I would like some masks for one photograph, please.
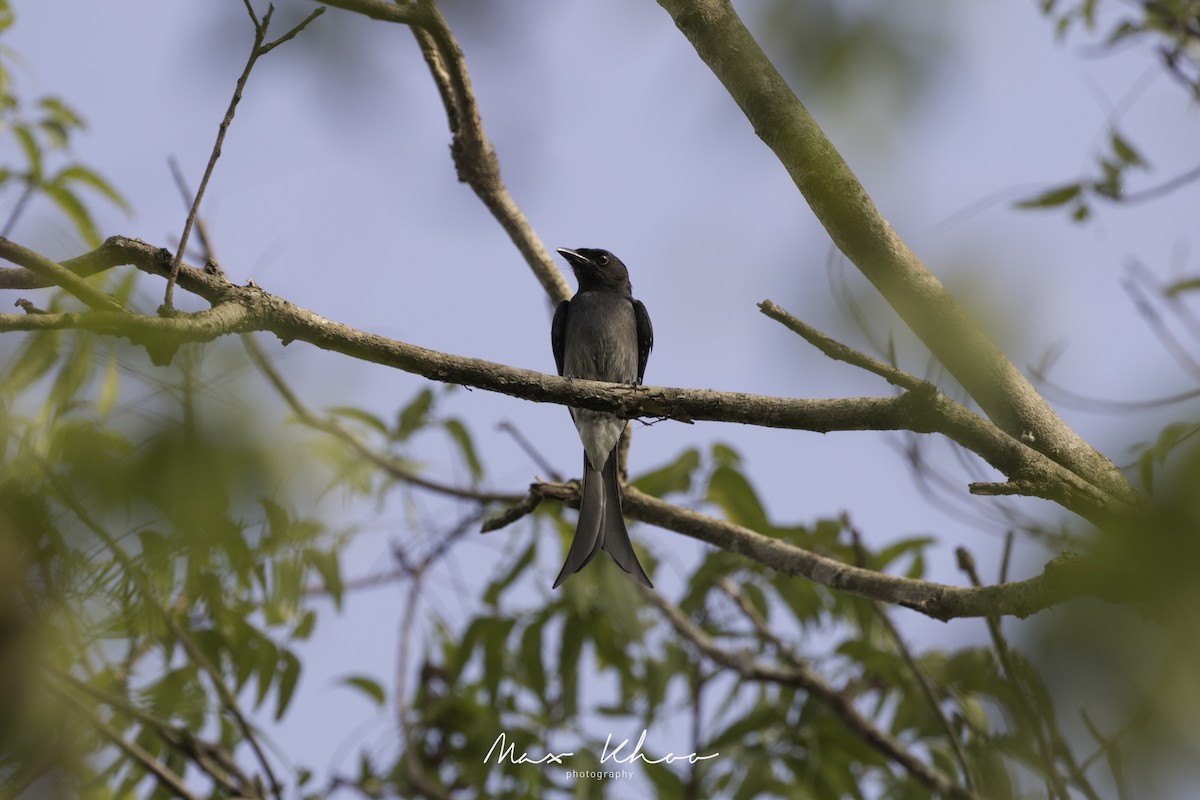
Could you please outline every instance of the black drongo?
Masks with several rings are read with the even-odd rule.
[[[641,384],[653,339],[651,323],[644,305],[633,298],[626,266],[609,251],[583,248],[577,250],[558,248],[578,279],[578,291],[572,299],[559,303],[552,323],[552,347],[559,375],[618,383]],[[583,568],[600,550],[607,551],[617,564],[646,586],[653,586],[636,557],[622,515],[617,449],[627,421],[615,414],[576,408],[569,409],[584,446],[584,468],[578,525],[566,561],[553,586],[557,588],[567,577]]]

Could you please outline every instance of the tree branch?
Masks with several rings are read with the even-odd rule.
[[[629,486],[624,491],[624,510],[629,517],[678,532],[757,562],[782,573],[802,577],[829,588],[909,608],[941,621],[962,617],[993,617],[1013,615],[1023,618],[1054,605],[1083,595],[1115,600],[1119,589],[1097,572],[1101,568],[1096,562],[1073,556],[1062,556],[1049,562],[1041,575],[1020,582],[978,587],[957,587],[930,581],[910,579],[853,566],[795,546],[735,524],[668,503]],[[555,496],[550,485],[540,485],[539,490],[548,496]]]
[[[254,40],[245,66],[235,85],[235,89],[220,126],[205,169],[192,201],[172,264],[166,287],[163,305],[168,310],[173,308],[173,292],[180,265],[206,189],[222,150],[222,145],[244,91],[248,79],[258,59],[276,47],[292,39],[324,12],[324,8],[318,8],[290,30],[275,40],[266,43],[266,36],[275,6],[269,5],[267,13],[259,20],[248,0],[243,0],[254,27]]]
[[[1032,446],[1122,501],[1136,505],[1140,494],[1109,460],[1069,428],[889,225],[844,160],[765,55],[727,0],[658,0],[752,123],[755,131],[775,153],[839,249],[860,269],[925,345],[999,427],[1014,437],[1026,437]]]
[[[622,385],[562,377],[435,351],[372,334],[329,320],[253,286],[235,286],[222,275],[181,265],[177,277],[180,285],[216,305],[239,304],[245,312],[227,332],[272,331],[286,344],[299,339],[321,348],[442,381],[475,387],[537,402],[547,402],[616,413],[628,418],[655,417],[687,421],[706,420],[821,432],[840,430],[909,430],[920,433],[941,433],[986,460],[1024,493],[1048,499],[1099,525],[1144,511],[1141,505],[1130,505],[1122,495],[1116,498],[932,389],[906,392],[895,397],[812,400],[706,390]],[[64,263],[62,267],[91,274],[104,268],[129,263],[152,275],[168,277],[172,260],[170,253],[130,238],[112,237],[93,252]],[[13,316],[8,322],[13,326],[51,325],[84,327],[79,316],[38,323]],[[158,321],[135,323],[165,333],[173,330],[169,324]],[[199,334],[191,328],[175,331],[182,337]],[[206,326],[204,336],[216,333]]]
[[[71,270],[35,252],[21,246],[0,236],[0,257],[26,269],[22,270],[5,269],[1,271],[11,278],[27,273],[35,277],[30,282],[42,286],[56,285],[61,287],[94,309],[113,312],[121,312],[125,310],[119,302],[84,281],[82,277]],[[0,282],[0,288],[35,288],[31,286],[24,287],[17,285],[9,287]]]
[[[463,54],[448,24],[434,3],[428,0],[398,4],[384,3],[379,0],[330,0],[328,4],[377,19],[409,25],[416,39],[442,99],[452,136],[451,151],[459,180],[469,185],[505,231],[554,303],[567,299],[573,294],[562,273],[518,205],[510,195],[500,175],[500,165],[479,114]]]

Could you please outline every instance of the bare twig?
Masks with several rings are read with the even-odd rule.
[[[243,0],[254,27],[254,41],[245,66],[235,85],[235,89],[225,114],[219,126],[217,135],[204,172],[191,204],[167,281],[163,304],[164,308],[169,311],[173,309],[173,292],[184,253],[206,189],[221,153],[223,143],[234,116],[250,74],[259,57],[269,52],[277,46],[291,39],[324,12],[324,8],[318,8],[296,26],[274,41],[266,42],[266,35],[274,10],[273,5],[269,6],[266,14],[259,20],[248,0]]]
[[[168,160],[168,165],[177,188],[179,190],[185,204],[190,204],[194,202],[195,194],[189,187],[177,159],[172,155]],[[215,251],[204,219],[197,215],[195,219],[195,229],[201,246],[202,256],[206,261],[213,258]],[[190,214],[190,205],[188,207]]]
[[[531,442],[511,422],[503,421],[497,425],[497,429],[508,434],[545,475],[550,481],[559,482],[564,479],[533,446]]]
[[[881,376],[890,383],[904,389],[936,392],[936,387],[906,372],[836,341],[797,318],[770,300],[765,300],[759,304],[760,310],[767,316],[780,322],[803,338],[831,359],[845,362]]]

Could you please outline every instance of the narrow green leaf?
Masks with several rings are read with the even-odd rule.
[[[60,185],[44,186],[45,194],[67,215],[74,224],[76,231],[90,247],[100,246],[101,238],[89,211],[86,207],[72,191]]]
[[[1114,153],[1120,161],[1129,166],[1146,167],[1147,163],[1138,151],[1123,137],[1118,132],[1114,130],[1111,135],[1111,143]]]
[[[539,698],[544,698],[546,691],[546,674],[543,663],[542,654],[542,634],[544,627],[544,620],[540,620],[527,626],[522,634],[519,651],[519,658],[528,687]]]
[[[60,412],[74,403],[80,390],[91,376],[95,366],[94,359],[94,339],[89,335],[77,337],[77,346],[69,356],[57,375],[49,395],[49,404]]]
[[[352,675],[344,678],[337,683],[341,685],[356,689],[363,694],[377,706],[383,706],[386,701],[386,693],[384,687],[373,679],[364,675]]]
[[[276,721],[281,719],[292,699],[301,671],[301,662],[291,651],[285,650],[282,653],[282,666],[278,683],[277,696],[277,706],[275,716]]]
[[[344,589],[340,568],[340,562],[336,551],[309,550],[305,554],[305,559],[321,576],[324,589],[332,596],[336,607],[340,608]]]
[[[425,388],[401,410],[396,430],[392,438],[397,441],[403,441],[407,439],[418,430],[426,425],[433,404],[434,396],[432,390]]]
[[[679,455],[674,461],[636,478],[632,483],[638,489],[652,496],[661,497],[671,493],[689,491],[693,475],[700,465],[700,455],[698,449],[690,448]]]
[[[353,420],[362,424],[384,435],[388,433],[387,425],[381,418],[363,409],[345,406],[339,406],[327,409],[328,413],[335,416]]]
[[[97,404],[100,417],[107,417],[115,406],[120,392],[120,377],[116,352],[111,350],[106,361],[104,377],[101,386]]]
[[[1027,209],[1056,207],[1064,205],[1079,196],[1083,186],[1079,183],[1074,183],[1049,190],[1032,198],[1017,203],[1015,207]]]
[[[65,186],[69,183],[75,183],[85,185],[99,193],[127,214],[132,213],[132,208],[125,199],[108,181],[92,170],[78,163],[74,163],[60,170],[49,183]]]
[[[754,489],[744,475],[733,467],[719,466],[713,472],[709,481],[707,499],[722,508],[730,521],[757,531],[767,531],[770,527],[765,511]]]
[[[30,183],[36,186],[42,183],[43,175],[42,156],[41,149],[32,132],[26,125],[18,124],[13,127],[13,132],[28,162],[28,174]]]
[[[39,99],[38,105],[52,117],[66,127],[85,128],[85,123],[82,117],[74,110],[57,97],[50,96]]]
[[[1178,281],[1171,284],[1166,287],[1165,291],[1168,296],[1174,296],[1189,291],[1200,289],[1200,277],[1195,277]]]
[[[453,418],[444,421],[442,424],[456,444],[471,474],[473,482],[481,479],[483,475],[483,468],[476,451],[471,437],[465,425],[458,418]]]
[[[513,584],[516,579],[520,577],[533,562],[536,554],[536,542],[532,542],[514,563],[512,567],[488,586],[483,595],[483,602],[490,606],[496,606],[502,593]]]

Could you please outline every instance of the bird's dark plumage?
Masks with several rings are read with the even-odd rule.
[[[615,255],[601,249],[557,250],[570,263],[580,285],[575,296],[556,307],[550,338],[559,375],[620,383],[641,383],[654,338],[651,322],[643,304],[633,298],[627,268]],[[584,469],[578,526],[565,563],[553,586],[558,587],[566,578],[586,565],[603,548],[620,566],[648,587],[652,585],[636,557],[622,517],[617,451],[626,420],[612,414],[571,407],[571,414],[585,448]]]

